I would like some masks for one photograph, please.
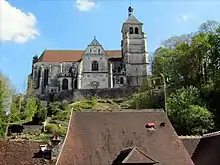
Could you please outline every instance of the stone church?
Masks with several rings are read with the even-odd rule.
[[[106,50],[95,37],[85,50],[45,50],[39,57],[34,55],[32,65],[32,72],[29,76],[28,81],[28,92],[33,94],[40,95],[47,93],[57,93],[77,89],[92,89],[115,88],[138,87],[142,84],[143,79],[147,76],[148,58],[146,35],[143,31],[143,23],[138,20],[134,15],[132,7],[128,7],[128,19],[123,23],[121,31],[122,36],[121,45],[121,50]]]

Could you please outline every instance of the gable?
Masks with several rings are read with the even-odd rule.
[[[152,165],[158,163],[159,163],[159,162],[155,160],[142,151],[138,148],[136,147],[134,147],[132,148],[128,151],[126,156],[121,163],[126,164],[152,164]]]
[[[89,44],[87,48],[83,54],[83,56],[105,56],[107,55],[105,51],[102,46],[95,37],[94,38],[90,44]]]

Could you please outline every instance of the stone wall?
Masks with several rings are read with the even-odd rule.
[[[38,96],[41,100],[50,101],[61,101],[65,100],[73,102],[77,100],[85,99],[89,99],[93,97],[105,99],[109,98],[110,99],[116,99],[130,96],[131,95],[136,91],[137,91],[137,88],[132,87],[129,87],[125,88],[119,88],[101,89],[76,89],[73,91],[63,91],[59,93],[54,93],[53,96],[45,95]]]
[[[124,97],[127,97],[133,94],[136,90],[135,88],[114,88],[110,89],[87,89],[75,90],[75,92],[73,94],[73,100],[88,99],[93,97],[102,98],[107,98],[111,99],[115,98],[116,99]]]
[[[30,133],[41,133],[42,129],[43,129],[43,125],[23,125],[24,129],[23,128],[23,133],[27,134]]]

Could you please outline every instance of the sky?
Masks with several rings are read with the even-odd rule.
[[[10,79],[16,89],[23,92],[27,86],[27,77],[31,71],[32,59],[34,55],[40,55],[45,49],[80,50],[85,50],[88,44],[92,41],[95,36],[105,49],[120,49],[122,23],[128,18],[128,7],[131,5],[134,9],[134,14],[140,21],[144,23],[144,31],[147,35],[148,47],[148,52],[153,52],[160,46],[161,42],[173,36],[197,31],[200,24],[208,20],[214,20],[220,22],[220,1],[216,0],[0,0],[0,71]]]

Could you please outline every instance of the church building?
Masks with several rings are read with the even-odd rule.
[[[143,31],[143,23],[138,20],[134,15],[132,7],[128,7],[128,19],[123,23],[121,31],[122,36],[121,45],[121,50],[106,50],[104,46],[94,37],[85,50],[45,50],[40,57],[36,56],[33,57],[32,68],[32,72],[29,76],[28,81],[28,91],[37,95],[48,93],[57,93],[77,89],[92,89],[115,88],[138,87],[142,84],[143,80],[147,75],[148,57],[146,35]]]

